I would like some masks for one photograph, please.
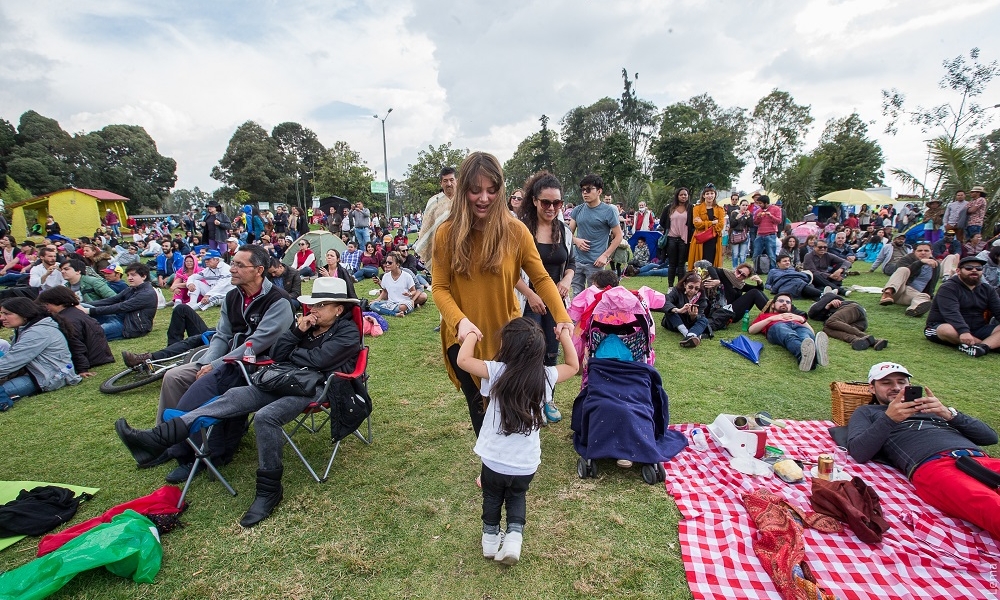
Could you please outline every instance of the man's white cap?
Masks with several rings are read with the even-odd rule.
[[[880,380],[891,374],[898,373],[904,374],[908,377],[912,377],[905,367],[899,364],[891,362],[881,362],[871,367],[868,376],[868,382],[871,383],[875,381]]]

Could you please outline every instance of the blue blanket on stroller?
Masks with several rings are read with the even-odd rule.
[[[571,427],[574,432],[574,448],[584,459],[625,459],[648,464],[669,460],[688,445],[684,434],[667,429],[669,421],[668,399],[659,372],[645,363],[592,358],[588,362],[588,383],[575,400],[572,413]]]

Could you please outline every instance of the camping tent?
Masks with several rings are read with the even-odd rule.
[[[306,233],[295,240],[290,246],[282,260],[284,264],[291,266],[297,249],[297,244],[300,239],[305,239],[309,241],[311,249],[316,256],[316,260],[317,264],[325,264],[325,254],[331,247],[342,253],[346,248],[344,242],[337,236],[325,230],[314,230]]]

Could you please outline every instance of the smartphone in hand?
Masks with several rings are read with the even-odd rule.
[[[904,388],[904,397],[903,401],[906,402],[911,403],[924,396],[923,386],[915,386],[909,385]]]

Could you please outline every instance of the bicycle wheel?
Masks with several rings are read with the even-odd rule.
[[[150,371],[147,367],[141,365],[118,373],[102,383],[99,388],[101,392],[108,394],[114,394],[120,392],[138,388],[158,380],[162,379],[167,369],[165,368],[159,368],[154,371]]]

